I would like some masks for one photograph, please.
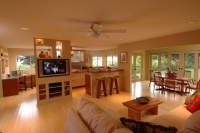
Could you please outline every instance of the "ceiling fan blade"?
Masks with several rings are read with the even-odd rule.
[[[101,33],[126,33],[126,30],[122,29],[120,30],[102,30]]]
[[[90,30],[66,30],[66,32],[93,32]]]

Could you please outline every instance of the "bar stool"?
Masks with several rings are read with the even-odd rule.
[[[119,76],[114,76],[112,77],[108,77],[111,79],[110,84],[110,94],[111,96],[114,88],[116,91],[117,94],[119,94],[118,83],[117,78],[118,80]],[[115,85],[115,88],[113,86],[113,81]]]
[[[97,94],[96,97],[99,98],[100,97],[101,89],[101,83],[103,86],[102,85],[103,88],[104,96],[107,96],[107,91],[105,81],[106,83],[107,78],[105,76],[104,78],[100,78],[96,79],[98,82],[97,90]]]

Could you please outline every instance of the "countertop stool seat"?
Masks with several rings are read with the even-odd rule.
[[[108,77],[111,79],[110,82],[110,95],[112,95],[113,89],[117,90],[116,91],[116,93],[119,94],[118,81],[116,80],[120,77],[118,76],[114,76],[112,77]],[[115,84],[115,88],[114,87],[113,84],[114,83]]]
[[[97,93],[96,98],[100,98],[101,92],[102,91],[103,91],[104,92],[104,96],[107,96],[106,81],[108,79],[105,77],[101,78],[97,78],[96,80],[98,81],[97,89]],[[103,90],[102,90],[101,89],[101,83],[103,86],[102,85]]]

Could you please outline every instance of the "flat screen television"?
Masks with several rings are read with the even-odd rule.
[[[38,77],[43,77],[56,76],[69,75],[70,73],[70,68],[69,59],[39,59],[38,62]]]

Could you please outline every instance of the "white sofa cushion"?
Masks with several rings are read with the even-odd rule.
[[[190,116],[185,122],[182,126],[179,133],[200,133],[200,110],[198,111],[197,111]]]
[[[179,131],[181,127],[188,117],[192,115],[193,114],[186,109],[186,105],[181,105],[179,106],[165,114],[159,116],[151,121],[152,123],[159,124],[165,126],[175,126],[178,130]]]
[[[66,129],[67,133],[91,133],[90,131],[82,121],[76,112],[73,108],[68,108],[67,111],[67,120]]]
[[[127,128],[120,128],[115,130],[111,133],[134,133],[132,131]]]
[[[116,120],[109,115],[104,111],[97,105],[94,103],[87,100],[83,98],[79,100],[77,106],[77,111],[79,115],[90,130],[96,133],[110,133],[117,129],[121,128],[125,128],[125,127],[121,122]],[[129,131],[128,127],[127,130],[128,131]]]

